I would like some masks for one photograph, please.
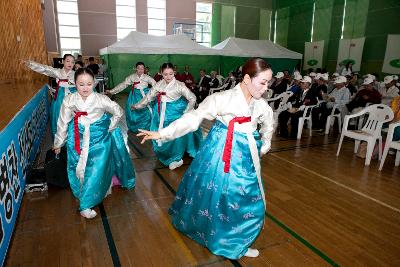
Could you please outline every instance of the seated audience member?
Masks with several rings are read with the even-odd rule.
[[[235,85],[235,79],[234,72],[230,72],[228,75],[228,77],[224,79],[223,85],[227,84],[226,89],[229,89],[234,87]]]
[[[187,65],[184,66],[184,71],[180,76],[181,81],[185,83],[186,87],[192,90],[193,90],[195,85],[194,84],[194,79],[192,75],[189,71],[189,66]]]
[[[368,77],[364,79],[364,83],[362,84],[365,88],[357,92],[357,93],[353,99],[346,105],[345,105],[348,111],[352,113],[355,108],[366,107],[367,103],[376,104],[381,103],[381,99],[382,97],[381,95],[378,91],[374,89],[374,82],[372,78]]]
[[[98,75],[99,73],[99,68],[98,64],[95,63],[94,57],[89,57],[89,65],[86,67],[88,68],[92,71],[94,75]]]
[[[290,98],[289,97],[289,101],[292,102],[292,108],[288,110],[283,111],[279,114],[278,119],[280,131],[280,136],[285,137],[296,138],[297,134],[298,126],[298,122],[299,118],[303,116],[303,113],[305,106],[313,105],[317,104],[317,96],[316,91],[310,90],[311,80],[310,76],[304,76],[300,84],[302,89],[299,91]],[[291,131],[290,136],[288,130],[288,125],[289,118],[291,121]]]
[[[206,72],[205,69],[200,69],[199,75],[200,73],[200,79],[196,87],[195,93],[197,98],[197,102],[200,103],[204,98],[208,96],[210,87],[210,83],[211,79],[210,78],[206,76]]]
[[[215,71],[211,71],[210,75],[211,77],[211,81],[209,83],[210,86],[208,87],[213,88],[218,88],[220,84],[220,83],[217,77],[217,72]]]
[[[339,105],[339,110],[336,110],[335,113],[340,113],[343,108],[345,104],[349,103],[351,95],[350,92],[346,86],[345,87],[347,80],[344,76],[340,76],[335,79],[334,83],[336,88],[330,93],[328,95],[324,94],[323,97],[324,101],[317,107],[313,109],[312,116],[313,124],[313,128],[317,130],[324,130],[327,118],[331,114],[333,106],[336,104]]]
[[[394,97],[391,103],[391,107],[394,113],[394,118],[392,122],[396,122],[400,121],[400,96],[395,96],[397,97]],[[396,141],[400,140],[400,126],[397,126],[394,131],[393,140]]]
[[[287,89],[287,81],[288,80],[284,79],[284,75],[283,72],[278,72],[275,76],[276,80],[274,81],[270,87],[270,89],[272,89],[274,93],[274,95],[278,95],[286,91]]]
[[[156,82],[157,82],[163,79],[163,77],[161,73],[161,67],[160,67],[158,72],[156,73],[154,77],[153,77]]]
[[[382,103],[388,105],[389,107],[393,99],[394,98],[398,96],[399,96],[399,89],[395,86],[396,82],[393,78],[393,76],[391,75],[384,77],[384,86],[380,88],[380,90],[379,91],[382,96]]]

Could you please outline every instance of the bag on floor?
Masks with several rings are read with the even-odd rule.
[[[45,159],[45,171],[47,183],[54,186],[65,188],[69,187],[69,184],[67,172],[67,153],[65,148],[62,148],[58,156],[51,149],[47,151]]]

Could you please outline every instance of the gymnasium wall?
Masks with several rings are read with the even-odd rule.
[[[269,17],[272,13],[273,5],[273,0],[252,0],[248,1],[234,0],[215,0],[213,3],[212,32],[212,46],[231,36],[234,37],[250,39],[269,39],[269,24],[270,20]]]
[[[343,38],[347,39],[352,38],[366,37],[365,41],[361,68],[361,72],[366,73],[381,72],[386,46],[387,34],[400,34],[400,1],[396,0],[382,0],[378,1],[366,0],[315,0],[315,4],[314,23],[312,41],[316,41],[325,40],[323,64],[327,67],[329,72],[334,72],[336,68],[339,44],[342,34],[343,19],[344,19]],[[274,0],[274,4],[276,13],[276,42],[288,48],[297,52],[304,53],[304,42],[311,42],[311,34],[314,0]]]
[[[34,73],[33,71],[27,70],[21,62],[22,59],[28,59],[47,64],[47,50],[45,42],[45,38],[42,17],[41,4],[39,0],[14,0],[12,1],[7,1],[7,4],[2,6],[0,10],[0,31],[2,34],[2,39],[0,43],[0,73],[0,83],[7,82],[25,81],[34,80],[45,80],[44,76]]]

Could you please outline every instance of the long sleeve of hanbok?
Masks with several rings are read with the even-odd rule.
[[[146,96],[142,98],[142,100],[138,103],[134,105],[134,108],[137,109],[142,109],[144,108],[156,98],[158,92],[156,88],[157,87],[153,87],[146,95]]]
[[[57,131],[54,138],[54,147],[57,148],[61,148],[65,143],[67,136],[67,131],[69,122],[73,119],[74,113],[72,109],[70,107],[69,102],[70,96],[67,96],[64,100],[62,104],[59,116],[57,123]]]
[[[177,138],[183,136],[188,133],[197,130],[204,118],[205,119],[212,120],[216,118],[218,113],[217,102],[215,96],[211,95],[204,100],[199,106],[196,110],[192,110],[186,113],[180,118],[171,123],[169,126],[160,130],[161,142],[169,141]]]
[[[271,141],[274,129],[273,124],[274,124],[273,113],[271,108],[266,104],[265,107],[265,111],[262,116],[259,117],[260,128],[259,133],[260,131],[262,141],[261,154],[265,154],[270,150],[271,146]]]
[[[186,108],[185,112],[187,112],[193,109],[195,105],[196,101],[196,96],[188,89],[184,83],[180,82],[179,82],[180,84],[181,94],[187,99],[188,103],[187,107]]]
[[[122,91],[128,86],[134,83],[135,74],[128,76],[124,81],[116,86],[111,90],[110,91],[111,94],[116,94]]]
[[[153,85],[151,86],[154,87],[156,83],[156,82],[153,78],[147,75],[146,75],[145,79],[142,79],[149,84]]]
[[[29,61],[25,61],[26,66],[34,71],[51,77],[60,79],[64,78],[61,74],[60,69],[51,67],[51,66],[46,65],[42,64],[32,61],[28,60]]]
[[[117,126],[118,123],[121,119],[124,113],[123,114],[123,109],[115,102],[110,99],[106,96],[102,96],[101,99],[103,106],[107,112],[113,115],[110,122],[109,131],[110,131],[114,130]]]

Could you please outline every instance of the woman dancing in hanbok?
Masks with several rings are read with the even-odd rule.
[[[259,250],[250,248],[256,239],[264,225],[265,211],[265,196],[262,183],[259,156],[265,154],[270,149],[274,123],[272,110],[261,97],[266,90],[272,75],[271,67],[264,61],[258,58],[252,58],[245,63],[242,70],[243,76],[243,81],[230,90],[213,94],[205,99],[196,110],[187,113],[167,127],[157,132],[142,131],[137,136],[144,136],[142,143],[149,139],[165,142],[186,134],[197,129],[203,119],[216,120],[199,152],[185,173],[170,211],[174,227],[208,249],[213,253],[232,259],[237,259],[243,256],[254,257],[259,256]]]
[[[80,212],[83,217],[90,219],[96,216],[96,212],[91,209],[103,200],[111,187],[112,176],[116,175],[123,188],[132,189],[135,184],[135,173],[124,139],[122,129],[117,125],[123,116],[123,110],[117,103],[110,100],[107,96],[94,92],[94,76],[90,69],[82,68],[75,72],[75,81],[78,91],[65,97],[61,107],[54,143],[54,149],[56,154],[60,153],[60,148],[66,144],[68,156],[67,170],[69,180],[73,194],[80,201]]]
[[[52,91],[53,99],[50,110],[50,123],[52,136],[53,138],[57,130],[57,123],[59,115],[61,105],[65,96],[76,91],[74,80],[74,72],[73,70],[75,58],[70,54],[65,54],[63,58],[63,68],[60,69],[45,65],[32,61],[25,61],[26,66],[34,71],[56,79],[57,85]]]
[[[134,133],[138,133],[138,129],[150,129],[151,116],[152,110],[149,104],[145,109],[137,110],[131,110],[131,106],[141,101],[149,91],[148,85],[150,84],[153,86],[157,83],[153,78],[148,75],[144,73],[145,69],[145,66],[143,62],[136,62],[136,73],[133,74],[127,77],[124,82],[119,84],[111,90],[106,90],[106,93],[114,95],[124,90],[127,86],[132,85],[132,89],[130,93],[126,102],[125,109],[126,120],[128,128]]]
[[[176,80],[174,76],[174,71],[172,63],[164,63],[161,68],[163,77],[140,102],[132,106],[133,110],[143,109],[156,98],[153,108],[150,130],[154,131],[158,131],[169,125],[174,121],[178,119],[185,113],[193,109],[196,102],[196,96],[186,87],[184,83]],[[183,164],[183,156],[186,151],[191,157],[195,157],[202,142],[202,133],[200,128],[193,133],[189,133],[169,142],[161,144],[153,140],[153,149],[160,161],[172,170],[179,167]]]

